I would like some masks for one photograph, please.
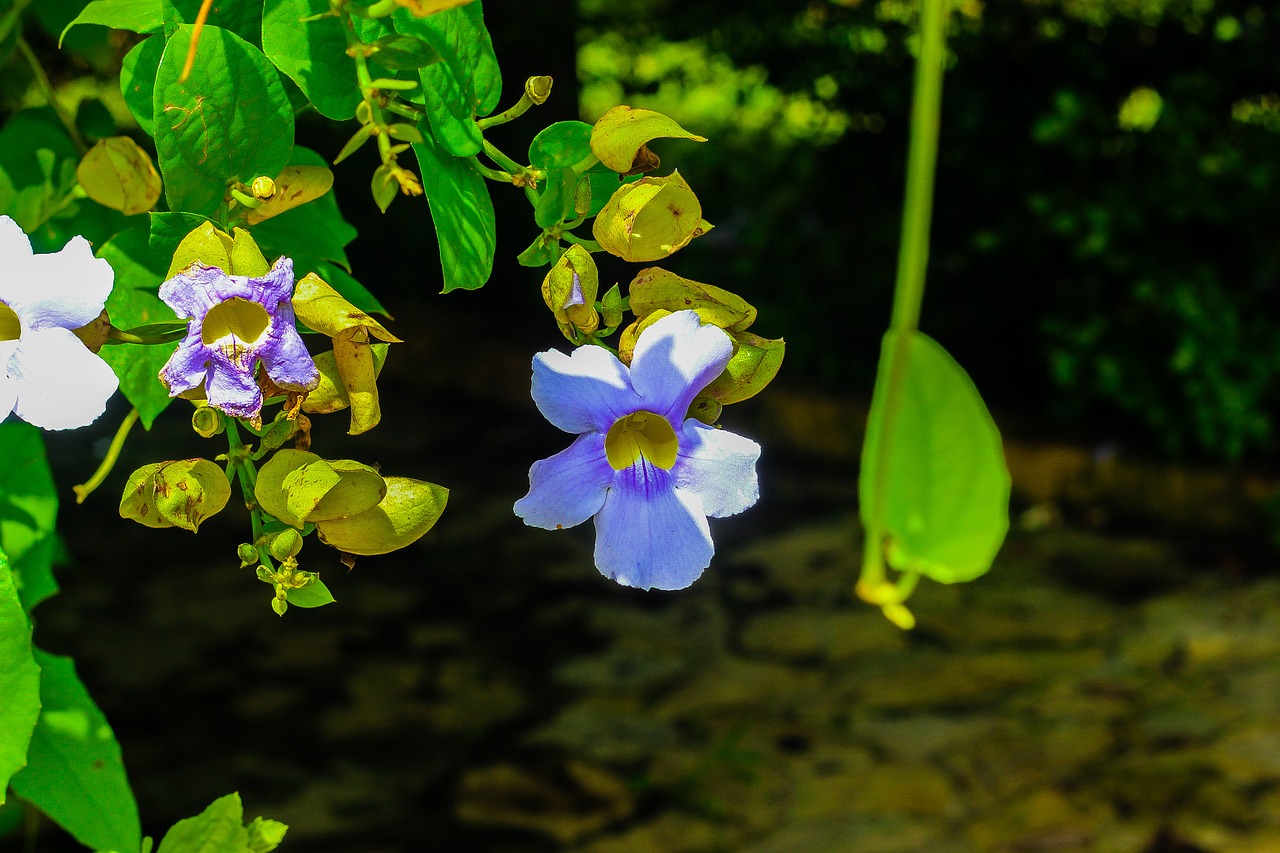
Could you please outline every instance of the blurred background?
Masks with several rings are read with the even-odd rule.
[[[114,519],[114,493],[130,469],[153,459],[217,453],[191,433],[177,408],[130,442],[113,480],[80,508],[70,500],[125,411],[119,405],[89,432],[50,436],[51,458],[64,493],[62,595],[40,606],[37,641],[72,656],[118,734],[150,834],[233,789],[247,809],[291,824],[285,851],[715,851],[861,853],[1280,851],[1280,582],[1275,571],[1280,290],[1280,13],[1273,4],[1211,0],[969,0],[952,9],[931,262],[921,325],[968,369],[1003,429],[1015,490],[1011,538],[989,576],[965,587],[924,586],[912,601],[920,627],[903,635],[857,599],[856,459],[894,276],[908,125],[915,4],[906,0],[679,2],[672,0],[586,0],[556,4],[489,4],[485,10],[509,92],[534,73],[555,76],[552,100],[491,137],[518,160],[539,128],[563,118],[592,121],[617,102],[660,110],[711,141],[653,146],[696,190],[715,229],[670,259],[673,272],[738,292],[761,309],[755,332],[789,342],[781,377],[759,398],[727,410],[723,424],[763,443],[761,504],[714,526],[718,560],[689,592],[650,595],[613,586],[592,568],[590,528],[554,534],[526,529],[510,512],[532,462],[564,446],[527,399],[530,354],[563,344],[537,293],[542,274],[514,262],[537,232],[522,194],[497,186],[499,259],[484,291],[442,295],[426,203],[401,197],[384,217],[369,199],[370,151],[336,167],[338,204],[361,234],[349,249],[354,271],[388,306],[400,337],[383,376],[385,422],[359,441],[344,436],[345,423],[317,423],[318,446],[454,489],[441,525],[411,549],[344,568],[317,544],[303,552],[303,568],[322,571],[339,604],[275,618],[267,589],[235,564],[247,520],[228,510],[192,537]],[[80,26],[58,53],[55,38],[80,4],[61,0],[31,6],[27,31],[61,95],[86,115],[114,105],[113,78],[133,36]],[[3,852],[75,850],[75,845],[10,808]],[[298,141],[333,158],[350,130],[314,116],[299,122]],[[41,102],[27,71],[10,64],[0,76],[5,114]],[[626,283],[635,270],[621,264],[601,276]]]

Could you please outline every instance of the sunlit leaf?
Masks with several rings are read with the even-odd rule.
[[[328,0],[266,0],[262,21],[262,43],[264,52],[275,65],[298,85],[321,115],[337,120],[346,120],[354,117],[356,106],[361,99],[354,60],[346,53],[347,44],[339,17],[325,17],[302,24],[299,19],[330,11]]]
[[[93,0],[65,27],[59,39],[59,47],[68,30],[79,24],[94,24],[141,33],[155,32],[162,28],[163,21],[161,0]]]
[[[471,166],[469,162],[451,156],[428,137],[425,142],[412,145],[420,164],[424,187],[439,245],[445,292],[455,289],[477,289],[486,283],[492,270],[496,239],[496,226],[493,207],[486,182]]]
[[[658,158],[647,148],[646,143],[656,138],[679,138],[702,142],[707,138],[688,132],[669,116],[650,110],[619,105],[606,112],[593,127],[590,143],[593,153],[608,167],[617,173],[626,175],[652,170],[659,165]]]
[[[4,803],[6,788],[11,776],[25,765],[29,744],[40,709],[40,671],[33,657],[30,622],[21,605],[7,556],[0,552],[0,803]]]
[[[128,215],[134,215],[150,210],[159,199],[161,188],[160,178],[149,155],[128,137],[120,136],[99,140],[82,159],[77,169],[77,178],[89,197],[100,204]]]
[[[892,423],[888,422],[891,354],[900,333],[889,333],[884,340],[863,453],[859,484],[860,510],[865,528],[882,532],[888,562],[899,570],[919,573],[942,583],[973,580],[988,570],[1007,532],[1010,482],[997,429],[970,378],[940,345],[922,333],[914,332],[902,344],[906,349],[905,368],[898,380]]]
[[[0,456],[0,552],[8,555],[20,599],[24,609],[29,613],[42,601],[58,592],[58,587],[51,570],[56,546],[55,523],[58,506],[58,499],[40,430],[23,422],[11,419],[0,424],[0,446],[5,450]]]
[[[129,851],[140,849],[141,831],[137,806],[126,776],[119,745],[107,721],[80,680],[72,660],[35,650],[35,659],[41,668],[40,697],[42,708],[30,742],[27,767],[15,775],[10,783],[16,794],[36,807],[90,849]]]
[[[217,212],[231,181],[250,182],[259,175],[276,176],[287,163],[293,142],[293,111],[274,67],[259,50],[231,32],[212,26],[204,27],[190,79],[178,82],[188,54],[191,26],[180,25],[168,41],[157,74],[154,96],[159,161],[170,209],[211,215]]]
[[[120,80],[121,90],[126,104],[142,130],[150,136],[155,136],[154,91],[157,71],[163,55],[165,43],[161,36],[151,36],[134,46],[123,59]]]
[[[785,341],[766,339],[747,332],[739,332],[734,335],[737,348],[724,372],[704,389],[703,394],[725,406],[750,398],[764,389],[779,371],[785,354]]]
[[[249,849],[249,834],[243,822],[243,806],[238,794],[233,793],[216,800],[199,815],[179,821],[171,827],[160,842],[157,853],[246,853]]]
[[[489,34],[484,24],[481,2],[474,2],[419,19],[404,11],[393,15],[392,22],[398,32],[419,38],[428,43],[441,57],[441,61],[423,68],[420,73],[425,110],[434,136],[446,152],[456,157],[466,157],[480,152],[482,139],[474,118],[490,114],[497,105],[501,92],[501,77]]]

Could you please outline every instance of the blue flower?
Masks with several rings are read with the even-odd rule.
[[[303,392],[316,388],[320,375],[297,330],[291,298],[295,283],[291,259],[281,256],[267,274],[259,278],[229,275],[219,268],[195,264],[161,285],[158,296],[180,316],[189,320],[187,335],[159,373],[172,397],[203,385],[208,404],[230,415],[258,421],[264,397],[255,377],[259,361],[270,379],[281,389]]]
[[[0,257],[5,265],[0,277],[0,420],[13,413],[39,428],[57,430],[88,426],[104,411],[106,402],[119,386],[116,375],[103,360],[87,347],[72,331],[97,320],[114,285],[114,272],[105,260],[94,258],[88,242],[75,236],[59,253],[33,255],[29,239],[9,216],[0,216]]]
[[[729,516],[752,506],[759,497],[755,466],[761,449],[753,440],[685,418],[693,398],[722,372],[732,355],[732,341],[721,328],[701,324],[694,311],[681,311],[658,320],[639,336],[630,369],[604,348],[584,345],[569,355],[551,349],[533,359],[532,397],[542,414],[556,427],[579,436],[567,449],[531,466],[529,494],[517,501],[513,510],[529,525],[546,529],[570,528],[594,516],[596,527],[595,565],[603,574],[622,584],[645,589],[684,589],[699,577],[715,553],[706,518]]]

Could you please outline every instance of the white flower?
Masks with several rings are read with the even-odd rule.
[[[94,257],[86,239],[77,235],[58,253],[35,255],[23,230],[8,216],[0,216],[0,420],[12,413],[40,428],[55,430],[83,427],[103,413],[107,399],[117,390],[118,381],[112,369],[71,332],[97,319],[113,286],[114,274],[108,262]]]

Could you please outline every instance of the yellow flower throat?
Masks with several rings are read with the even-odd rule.
[[[609,430],[605,438],[605,449],[608,462],[616,470],[623,470],[637,463],[642,457],[654,465],[665,470],[670,470],[674,465],[677,457],[678,443],[675,432],[666,419],[659,415],[645,411],[639,411],[620,418]]]

